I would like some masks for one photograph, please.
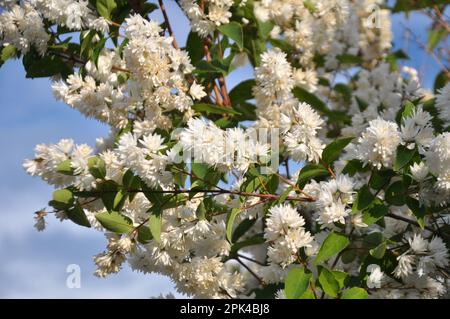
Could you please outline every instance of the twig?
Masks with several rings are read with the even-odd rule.
[[[177,42],[174,35],[173,30],[169,21],[169,18],[165,9],[165,7],[163,1],[164,0],[158,0],[159,5],[163,15],[165,23],[165,25],[169,34],[172,38],[173,39],[172,44],[175,49],[179,49],[178,48]]]

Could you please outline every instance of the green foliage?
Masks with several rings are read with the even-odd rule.
[[[103,179],[105,178],[106,174],[106,169],[105,162],[101,159],[98,157],[92,157],[88,159],[88,167],[90,174],[96,178]]]
[[[298,177],[297,183],[301,188],[305,186],[311,179],[325,176],[329,175],[329,174],[328,170],[324,168],[324,166],[316,164],[308,164],[302,168]]]
[[[191,107],[196,111],[201,113],[210,114],[225,114],[240,115],[242,114],[238,112],[231,108],[227,108],[218,106],[213,104],[199,103],[195,104]]]
[[[386,202],[392,205],[397,206],[401,206],[405,204],[405,202],[406,194],[407,190],[402,181],[397,181],[393,183],[387,188],[385,195],[385,198]]]
[[[36,51],[32,50],[24,56],[23,59],[23,63],[26,73],[26,78],[35,78],[55,76],[59,75],[65,78],[70,74],[73,73],[73,69],[58,56],[52,55],[48,55],[41,57]]]
[[[374,224],[375,223],[385,216],[389,211],[388,207],[387,206],[380,203],[375,203],[375,204],[371,206],[366,210],[364,211],[363,216],[363,222],[367,224],[368,225]]]
[[[370,205],[371,205],[375,198],[375,196],[371,191],[369,186],[365,185],[358,191],[356,202],[355,200],[355,202],[353,207],[356,209],[361,211],[365,209]]]
[[[320,285],[325,293],[330,296],[334,298],[338,296],[337,295],[339,290],[339,284],[337,280],[335,278],[334,274],[327,269],[323,267],[320,268],[320,273],[318,279]]]
[[[0,66],[13,57],[17,54],[17,50],[16,49],[12,44],[5,46],[0,50]]]
[[[108,20],[111,20],[112,14],[115,9],[116,9],[117,5],[115,0],[97,0],[96,3],[96,7],[99,14],[103,17]]]
[[[285,289],[286,298],[291,299],[299,299],[306,291],[310,283],[310,280],[312,276],[311,272],[302,268],[294,268],[289,271],[286,277],[285,282],[285,286],[284,291]]]
[[[231,212],[227,215],[226,226],[226,237],[229,242],[232,242],[232,238],[234,222],[237,216],[241,211],[241,209],[237,208],[235,208],[231,210]]]
[[[426,208],[422,205],[420,203],[417,199],[411,197],[407,197],[406,196],[405,201],[408,207],[413,213],[416,218],[418,223],[422,229],[424,229],[426,212]]]
[[[322,161],[327,164],[329,165],[339,157],[342,151],[353,139],[353,137],[348,137],[350,138],[343,138],[337,139],[331,143],[323,150],[322,157]]]
[[[347,247],[349,243],[349,239],[345,235],[333,232],[331,232],[327,237],[320,248],[316,258],[314,262],[315,265],[318,265],[339,253]]]
[[[242,50],[244,45],[244,36],[242,26],[238,23],[233,21],[227,24],[219,26],[218,29],[220,32],[231,39],[236,43],[240,50]]]
[[[191,31],[188,36],[187,40],[186,49],[189,54],[192,63],[196,63],[202,59],[204,55],[202,39],[199,37],[197,33]]]
[[[393,167],[394,171],[398,171],[410,164],[412,164],[412,161],[417,152],[416,148],[410,149],[407,146],[399,145],[397,149],[395,161]]]
[[[341,294],[341,299],[366,299],[368,298],[368,294],[367,291],[362,288],[356,287],[354,287],[343,291],[342,296]]]
[[[99,213],[95,215],[96,218],[104,228],[112,232],[119,234],[126,234],[131,232],[134,228],[131,219],[115,211],[105,212]]]
[[[66,175],[73,176],[74,174],[74,170],[71,166],[71,162],[70,160],[66,160],[57,165],[57,172]]]

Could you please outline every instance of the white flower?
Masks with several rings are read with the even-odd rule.
[[[194,82],[191,86],[189,93],[192,97],[193,98],[197,100],[201,100],[206,94],[204,91],[204,90],[203,86],[198,84],[194,81]]]
[[[410,167],[411,173],[416,181],[421,182],[425,180],[429,172],[429,170],[425,163],[423,162],[418,163],[420,164],[415,163],[411,166]]]
[[[397,258],[398,264],[393,273],[395,277],[402,278],[406,277],[414,272],[413,271],[412,265],[414,260],[414,256],[412,255],[405,255],[405,254],[398,257]]]
[[[427,250],[427,245],[428,245],[427,241],[423,239],[423,237],[419,234],[415,234],[408,238],[409,245],[414,252],[418,254],[423,253]]]
[[[345,219],[349,214],[350,210],[346,209],[345,205],[339,202],[335,203],[333,203],[329,206],[325,208],[323,212],[319,215],[318,219],[317,219],[320,224],[322,224],[322,228],[326,227],[335,222],[342,223],[340,224],[345,224]]]
[[[266,52],[261,55],[261,65],[255,69],[255,79],[258,85],[262,89],[257,93],[271,97],[275,97],[278,99],[283,99],[289,94],[293,87],[294,81],[292,78],[292,66],[287,62],[285,53],[278,49],[274,49]]]
[[[373,264],[372,264],[367,267],[367,272],[371,274],[367,277],[367,287],[371,289],[375,288],[379,288],[381,287],[381,283],[384,276],[384,274],[381,270],[379,265]]]
[[[297,211],[289,205],[280,205],[270,208],[268,218],[266,222],[266,227],[265,236],[268,241],[274,240],[281,236],[285,235],[289,229],[293,229],[301,227],[305,224],[303,217],[299,215]]]
[[[397,146],[400,144],[401,140],[399,131],[396,123],[383,120],[379,118],[369,122],[369,126],[362,134],[358,141],[358,145],[356,151],[356,157],[366,163],[369,163],[378,168],[385,167],[391,167],[395,158]]]
[[[436,96],[436,108],[438,109],[440,118],[448,125],[450,122],[450,83],[447,83],[444,87],[439,90],[437,95]]]

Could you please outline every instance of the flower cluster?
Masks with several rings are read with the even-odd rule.
[[[422,89],[416,69],[395,66],[397,54],[389,55],[391,39],[389,12],[379,0],[283,0],[241,1],[223,0],[177,0],[200,39],[191,34],[185,50],[179,48],[166,13],[162,24],[149,18],[145,7],[140,13],[128,1],[115,1],[115,8],[93,1],[57,0],[0,1],[0,35],[2,59],[23,57],[27,76],[50,76],[55,97],[87,116],[110,126],[109,136],[97,139],[96,148],[65,139],[56,144],[36,146],[34,157],[23,164],[28,174],[39,177],[56,188],[49,206],[34,213],[36,230],[45,230],[48,215],[105,233],[107,248],[94,258],[99,278],[118,273],[127,262],[134,271],[167,275],[181,293],[200,298],[253,298],[269,294],[277,298],[292,298],[289,289],[274,291],[301,273],[310,281],[301,296],[313,298],[342,298],[350,293],[377,298],[439,298],[447,294],[449,260],[450,132],[450,86],[436,82],[436,95]],[[254,67],[254,79],[243,81],[228,92],[227,77],[244,60]],[[66,32],[79,33],[79,37],[66,38]]]
[[[267,252],[268,260],[272,263],[279,264],[284,267],[292,263],[298,258],[297,253],[300,248],[306,248],[311,247],[311,243],[313,238],[309,232],[304,229],[305,222],[303,217],[298,214],[297,210],[287,205],[281,205],[270,208],[268,217],[266,221],[266,225],[264,237],[270,245]]]
[[[182,0],[178,2],[191,22],[192,30],[198,33],[201,37],[205,37],[215,30],[216,27],[229,22],[232,15],[230,9],[233,4],[233,0],[206,0],[204,6],[200,6],[197,1],[191,0]],[[242,1],[245,5],[245,1]]]

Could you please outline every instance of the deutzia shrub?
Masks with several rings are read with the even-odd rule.
[[[181,294],[203,298],[443,298],[449,289],[450,205],[450,86],[447,69],[438,75],[433,93],[422,87],[416,70],[398,64],[407,57],[403,51],[392,51],[390,13],[422,9],[433,1],[410,2],[398,1],[390,9],[380,0],[284,1],[176,0],[192,27],[184,48],[176,41],[163,1],[88,0],[2,0],[0,4],[0,26],[1,64],[11,58],[22,59],[28,78],[50,77],[55,98],[110,127],[110,136],[98,138],[95,147],[64,139],[57,143],[36,145],[35,156],[24,163],[25,171],[56,187],[48,207],[34,214],[36,230],[43,231],[51,214],[60,220],[105,233],[106,249],[94,257],[99,278],[118,273],[126,263],[136,272],[161,274],[170,277]],[[255,77],[230,89],[226,77],[242,64],[251,64]],[[449,32],[439,14],[447,5],[434,5],[436,22],[430,32],[430,51],[439,49],[439,36],[432,32]],[[148,15],[159,9],[165,22],[153,21]]]

